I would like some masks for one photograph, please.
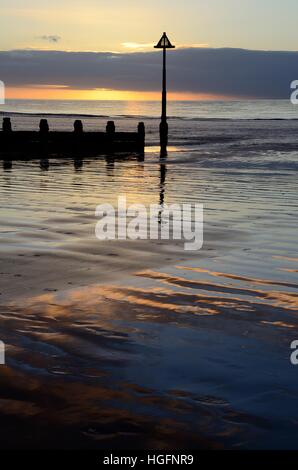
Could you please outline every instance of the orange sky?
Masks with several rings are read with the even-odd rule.
[[[160,101],[161,97],[161,92],[143,92],[111,90],[104,89],[92,90],[75,90],[64,87],[54,86],[38,87],[20,88],[6,88],[6,99],[57,100],[122,100],[143,101],[147,100]],[[226,96],[206,94],[200,94],[180,92],[181,93],[168,93],[168,99],[177,101],[182,100],[202,100],[227,99]]]

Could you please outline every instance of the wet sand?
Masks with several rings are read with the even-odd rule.
[[[1,281],[0,304],[7,304],[13,299],[19,302],[31,295],[39,295],[45,292],[66,290],[73,286],[82,287],[96,282],[101,283],[112,282],[123,279],[145,268],[164,266],[173,263],[186,261],[194,257],[193,253],[188,253],[184,251],[182,242],[155,241],[98,241],[93,234],[89,237],[87,233],[83,241],[67,243],[54,251],[45,249],[41,247],[32,249],[27,246],[11,250],[6,248],[1,254],[1,267],[0,271]],[[197,256],[201,258],[210,257],[215,249],[215,244],[218,240],[210,232],[209,241]],[[223,241],[229,239],[231,230],[222,231],[221,237]],[[23,238],[26,244],[27,233]],[[94,226],[94,220],[89,224]],[[95,227],[90,226],[90,231]]]
[[[143,164],[132,158],[126,162],[86,161],[81,169],[74,168],[72,162],[52,162],[47,170],[40,168],[38,163],[14,163],[12,169],[1,169],[0,338],[6,345],[6,366],[0,366],[0,447],[5,448],[172,448],[224,449],[297,448],[298,422],[298,369],[290,363],[290,343],[297,338],[298,284],[296,175],[298,153],[290,147],[287,152],[278,153],[274,133],[265,142],[241,137],[224,143],[213,138],[200,148],[179,146],[170,150],[164,179],[157,152],[151,147]],[[127,194],[130,202],[199,202],[205,205],[204,247],[200,252],[187,254],[180,243],[151,241],[101,242],[95,239],[95,207],[102,202],[112,202],[121,193]]]

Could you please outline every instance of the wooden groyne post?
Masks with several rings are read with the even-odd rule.
[[[132,153],[144,154],[145,142],[145,126],[143,122],[138,123],[137,132],[116,132],[116,127],[114,121],[108,121],[106,127],[106,132],[84,132],[82,120],[74,120],[73,131],[51,131],[47,119],[41,119],[39,125],[39,131],[16,131],[12,129],[12,124],[9,117],[4,117],[2,125],[2,131],[0,131],[0,159],[7,159],[12,158],[15,159],[38,158],[45,155],[58,157],[73,156],[80,158],[84,156],[95,156],[105,154],[128,153]]]
[[[3,124],[2,129],[3,127],[3,132],[7,134],[7,133],[11,133],[12,131],[12,127],[10,118],[6,117],[7,118],[3,118]]]

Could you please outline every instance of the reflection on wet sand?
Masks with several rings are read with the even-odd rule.
[[[182,265],[179,269],[185,270],[189,270],[195,272],[201,273],[205,273],[211,276],[217,277],[221,277],[236,280],[243,281],[250,284],[270,285],[274,285],[288,287],[298,288],[298,283],[291,283],[274,280],[258,279],[249,277],[245,277],[237,275],[230,273],[224,273],[212,271],[196,267],[184,267]]]
[[[236,294],[244,296],[250,296],[262,299],[269,300],[270,304],[273,299],[273,306],[281,305],[283,308],[288,309],[297,310],[298,306],[298,294],[290,292],[270,291],[264,291],[250,288],[226,286],[202,281],[191,280],[179,277],[170,276],[163,273],[147,271],[149,272],[140,273],[142,276],[159,280],[165,283],[192,289],[198,289],[206,291],[219,292],[225,294]],[[290,287],[298,288],[297,284],[290,284]],[[273,284],[273,282],[267,281],[267,284]],[[266,284],[266,280],[260,283],[262,284]],[[288,284],[276,283],[279,285],[286,285]],[[238,297],[236,300],[242,301]],[[230,296],[229,299],[234,300]]]
[[[260,348],[270,351],[272,345],[277,353],[279,344],[290,344],[298,325],[290,293],[262,291],[201,282],[156,271],[144,271],[122,284],[104,284],[66,291],[62,293],[51,292],[25,300],[22,308],[16,302],[1,308],[2,336],[8,347],[9,365],[0,376],[1,388],[0,409],[1,419],[9,424],[3,442],[9,446],[17,439],[22,446],[105,447],[208,448],[257,445],[258,438],[274,442],[280,421],[269,414],[253,411],[255,401],[267,393],[267,406],[274,407],[281,387],[289,395],[288,382],[292,369],[286,368],[281,372],[278,358],[268,362],[264,379],[250,388],[259,369],[250,369]],[[293,431],[291,420],[283,422],[284,432],[289,435]],[[216,274],[212,269],[196,268],[198,273],[207,271],[212,275]],[[30,432],[23,435],[27,422],[30,422]],[[218,353],[219,331],[221,335],[220,357]],[[230,274],[229,278],[239,282],[238,276]],[[271,288],[272,281],[260,283]],[[208,384],[211,366],[213,380]],[[252,351],[249,344],[253,340],[255,344]],[[232,379],[228,386],[226,374]],[[243,399],[239,401],[239,386]],[[192,272],[183,267],[185,274]],[[224,375],[226,386],[221,383]]]

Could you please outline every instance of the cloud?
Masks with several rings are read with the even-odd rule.
[[[120,43],[122,44],[120,45],[127,49],[134,50],[142,50],[151,49],[154,47],[154,43],[141,43],[129,42]]]
[[[52,43],[58,43],[61,39],[61,37],[57,35],[43,35],[39,37],[39,39]]]
[[[45,51],[27,50],[17,51],[0,51],[0,79],[5,82],[7,87],[21,87],[52,84],[70,88],[91,90],[100,88],[122,90],[147,91],[160,91],[162,55],[159,51],[124,53]],[[247,98],[289,98],[290,81],[298,78],[298,52],[256,51],[237,49],[216,49],[215,48],[181,48],[168,52],[168,73],[169,89],[174,92],[204,93]]]
[[[198,48],[208,48],[209,46],[209,44],[205,43],[197,43],[193,44],[180,44],[175,47],[178,48],[183,49]]]
[[[145,51],[151,49],[151,51],[154,47],[156,43],[145,43],[127,42],[123,42],[125,43],[121,43],[121,46],[132,51]],[[186,49],[193,48],[197,48],[208,47],[209,45],[205,43],[201,43],[203,44],[180,44],[175,47],[177,48]]]

